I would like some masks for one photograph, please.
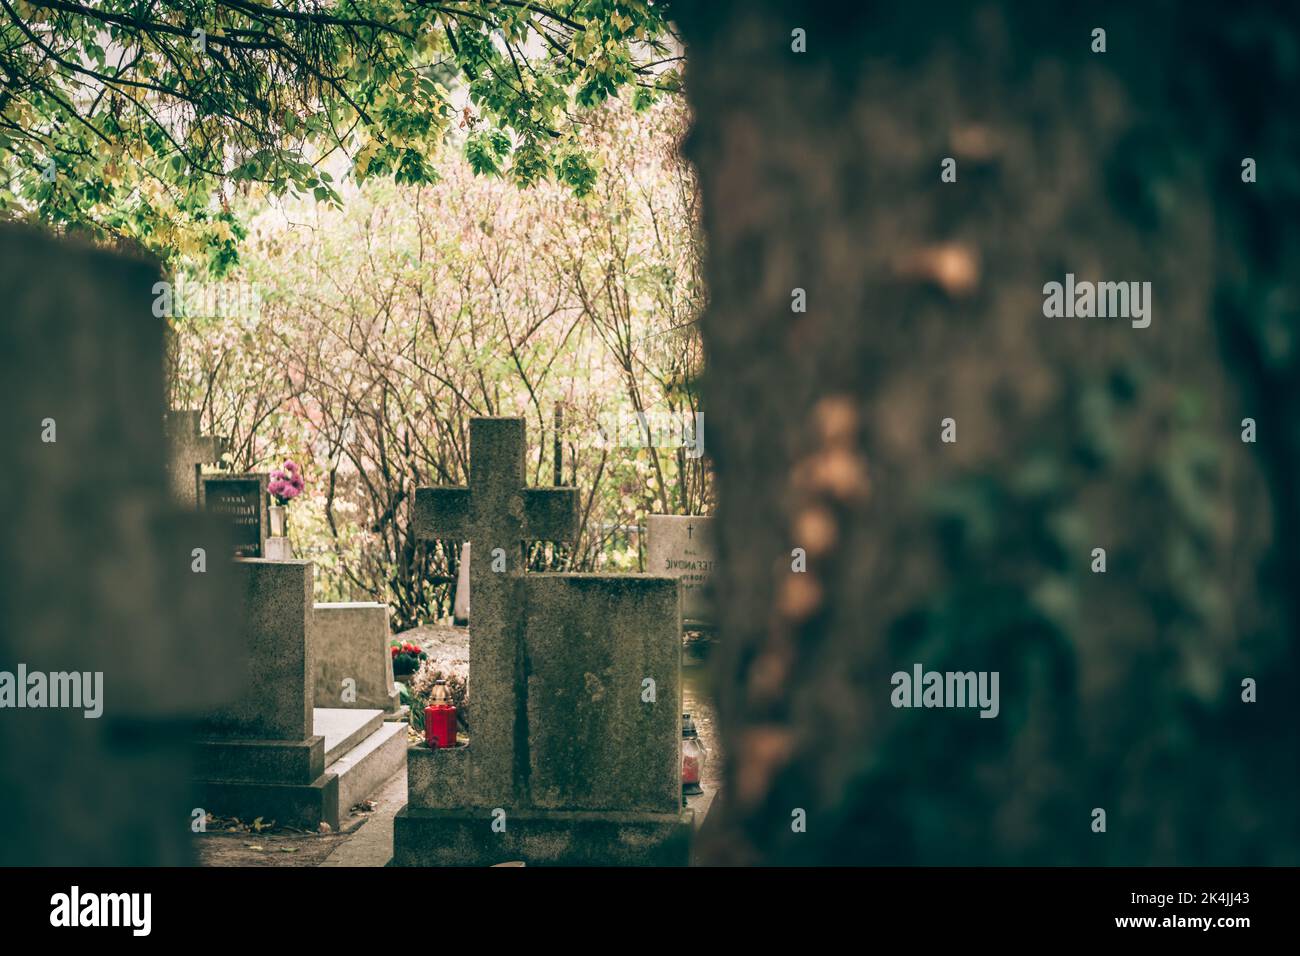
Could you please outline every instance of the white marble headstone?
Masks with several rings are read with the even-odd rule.
[[[651,515],[647,519],[647,573],[679,578],[681,585],[683,624],[707,626],[716,623],[712,587],[712,581],[716,566],[716,550],[712,517]]]

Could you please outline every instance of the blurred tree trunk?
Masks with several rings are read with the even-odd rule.
[[[724,640],[715,662],[727,782],[701,842],[709,862],[988,864],[1295,864],[1300,861],[1297,632],[1300,340],[1297,330],[1300,44],[1296,7],[1108,4],[1069,14],[1053,3],[791,4],[767,0],[697,0],[672,7],[687,44],[687,90],[696,121],[684,149],[699,171],[707,252],[705,420],[718,480]],[[892,673],[925,669],[1000,673],[1000,713],[891,707]],[[1045,318],[1043,284],[1077,279],[1152,283],[1151,327],[1112,318]],[[1242,158],[1258,161],[1258,183],[1242,182]],[[1242,443],[1242,418],[1256,419],[1258,442]],[[1245,678],[1258,681],[1258,703],[1241,701]],[[940,181],[945,157],[957,160],[957,182]],[[1093,573],[1093,548],[1106,549],[1107,573]],[[791,571],[794,548],[807,551],[807,573]],[[793,30],[806,30],[807,53],[792,52]],[[1106,53],[1092,52],[1095,27],[1106,29]],[[806,291],[807,312],[792,311],[793,289]],[[945,418],[955,420],[956,442],[940,441]],[[1106,833],[1093,832],[1094,808],[1106,810]]]

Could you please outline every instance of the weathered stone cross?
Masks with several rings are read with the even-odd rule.
[[[571,540],[577,529],[578,496],[574,488],[525,488],[525,427],[522,419],[472,419],[469,488],[417,488],[414,521],[417,537],[470,542],[469,578],[473,597],[469,689],[469,746],[443,749],[407,748],[408,803],[394,818],[394,861],[400,865],[474,865],[520,859],[533,864],[683,864],[688,860],[692,815],[681,808],[681,641],[679,581],[668,576],[525,572],[526,542]]]
[[[191,509],[197,508],[199,501],[202,463],[218,462],[229,444],[225,438],[200,435],[199,412],[194,410],[169,411],[164,420],[164,429],[167,445],[168,479],[170,491],[176,500]]]
[[[471,759],[463,784],[473,791],[508,792],[527,758],[527,750],[517,691],[524,679],[519,613],[522,603],[516,590],[525,567],[528,541],[570,541],[578,531],[578,496],[576,487],[526,488],[524,420],[512,418],[476,418],[471,420],[469,487],[417,488],[413,518],[418,539],[451,539],[471,542],[470,592],[473,596],[473,629],[470,643]]]

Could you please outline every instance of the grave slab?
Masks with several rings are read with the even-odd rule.
[[[674,580],[649,575],[530,574],[523,622],[526,635],[530,789],[533,805],[556,809],[678,812],[681,802],[679,745],[647,746],[644,742],[680,740],[680,635],[673,623],[678,613],[678,587]],[[652,688],[655,701],[644,700]]]
[[[407,743],[406,724],[402,722],[385,722],[383,711],[334,708],[316,708],[313,715],[315,732],[324,738],[326,774],[338,778],[338,815],[340,819],[354,806],[374,793],[394,774],[405,768]]]
[[[370,735],[381,728],[383,715],[381,711],[334,708],[315,708],[313,712],[313,727],[315,734],[324,737],[325,757],[326,763],[330,764],[354,748]]]
[[[406,770],[407,723],[391,722],[380,722],[379,728],[326,767],[328,772],[338,779],[338,802],[340,818],[355,805],[372,796],[395,774]]]

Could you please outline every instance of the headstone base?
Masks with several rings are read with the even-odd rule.
[[[599,866],[683,866],[688,865],[695,812],[686,808],[679,813],[564,811],[506,811],[504,832],[494,831],[492,810],[440,810],[416,808],[406,805],[394,818],[394,866],[489,866],[507,861],[522,861],[528,865]]]
[[[197,785],[204,810],[216,815],[251,820],[258,817],[284,825],[314,830],[322,820],[337,830],[339,821],[339,783],[336,775],[325,772],[325,737],[315,736],[302,741],[207,739],[197,741]]]
[[[340,816],[362,801],[379,791],[392,776],[405,771],[407,751],[407,725],[399,722],[387,721],[381,723],[379,728],[329,766],[327,771],[338,778],[338,805]]]
[[[314,709],[313,724],[318,734],[303,741],[204,739],[197,741],[197,783],[205,810],[219,817],[238,817],[246,822],[261,816],[265,821],[314,830],[322,820],[337,831],[340,819],[349,809],[379,789],[394,774],[404,770],[407,753],[406,724],[384,721],[381,710]]]
[[[316,708],[313,713],[314,730],[325,737],[326,773],[338,778],[338,812],[341,818],[352,807],[379,789],[388,778],[405,769],[407,752],[407,726],[393,722],[384,722],[382,711],[339,708]]]

